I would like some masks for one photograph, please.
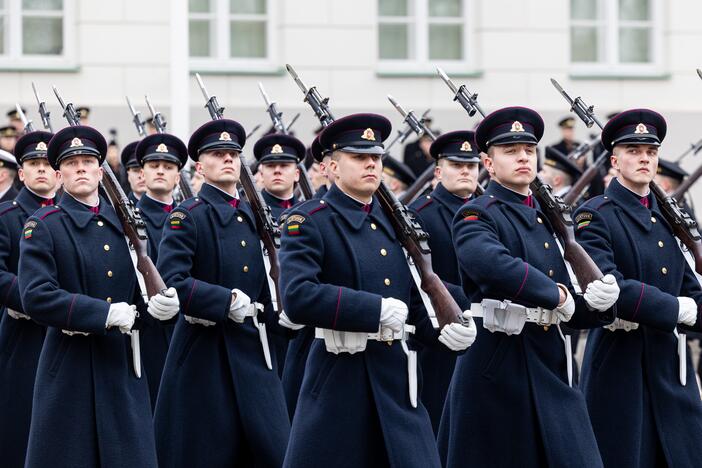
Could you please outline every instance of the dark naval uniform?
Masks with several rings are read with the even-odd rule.
[[[258,328],[250,316],[241,324],[228,319],[233,287],[238,289],[267,308],[263,315],[274,320],[255,221],[250,205],[205,182],[197,197],[185,201],[170,214],[159,249],[158,267],[166,284],[176,288],[180,299],[182,316],[177,323],[164,369],[154,418],[159,459],[162,466],[174,467],[223,466],[259,466],[272,467],[281,466],[289,435],[289,420],[280,381],[276,371],[275,353],[272,357],[272,369],[267,367]],[[240,151],[245,141],[245,132],[237,122],[224,119],[205,124],[190,138],[189,155],[196,160],[202,150],[224,148]],[[209,321],[213,324],[191,323],[192,319]]]
[[[26,463],[27,467],[91,466],[112,467],[136,466],[157,467],[147,381],[135,377],[129,336],[115,328],[105,329],[111,303],[124,302],[137,305],[142,320],[149,320],[139,289],[121,223],[107,200],[103,198],[94,210],[65,193],[58,206],[40,209],[26,221],[20,245],[19,284],[24,310],[36,321],[49,327],[39,361],[34,391],[32,417]],[[105,155],[106,143],[98,132],[87,127],[69,127],[59,131],[48,146],[49,159],[54,167],[56,156],[78,148],[85,154]]]
[[[281,252],[281,285],[284,309],[293,322],[328,331],[378,333],[382,299],[393,297],[410,306],[407,322],[416,326],[416,334],[423,342],[434,343],[438,334],[432,327],[414,286],[405,256],[389,220],[375,198],[369,206],[358,203],[334,185],[321,200],[306,201],[291,210],[284,225]],[[409,395],[408,357],[399,339],[382,343],[369,338],[364,351],[335,353],[327,351],[324,339],[316,339],[312,343],[294,417],[289,445],[284,467],[373,467],[377,466],[432,467],[440,466],[429,416],[421,401],[413,408]],[[380,142],[390,131],[390,123],[384,118],[364,115],[338,119],[322,133],[322,143],[329,148],[335,138],[345,135],[359,146],[365,143],[359,138],[368,124],[374,127],[365,133]],[[364,124],[355,137],[351,129]]]
[[[525,323],[521,332],[509,335],[502,331],[490,332],[477,317],[478,335],[475,344],[458,359],[446,401],[439,434],[439,447],[444,467],[472,466],[481,467],[504,466],[563,466],[602,467],[582,392],[569,385],[564,343],[557,325],[545,326],[532,322]],[[507,300],[524,306],[555,310],[559,302],[559,282],[574,295],[566,267],[553,234],[553,230],[535,199],[518,194],[491,180],[484,194],[463,206],[453,220],[453,238],[466,296],[476,304],[485,299]],[[543,133],[543,120],[533,111],[522,108],[508,108],[494,112],[483,121],[476,131],[476,142],[481,151],[487,152],[488,144],[502,144],[522,142],[536,144]],[[596,313],[590,312],[583,299],[575,296],[575,313],[568,323],[577,328],[601,324]]]
[[[440,182],[430,194],[415,201],[409,206],[416,214],[418,220],[430,236],[429,243],[432,254],[432,266],[435,273],[450,287],[450,291],[459,304],[464,309],[470,308],[470,303],[463,293],[458,265],[451,235],[452,220],[456,213],[467,200],[451,193]],[[456,355],[440,343],[434,346],[422,348],[419,353],[419,360],[423,376],[423,385],[422,400],[430,415],[434,432],[437,434],[445,400],[455,365]],[[430,152],[435,159],[445,158],[453,161],[479,164],[480,156],[473,142],[474,134],[468,131],[457,131],[443,134],[431,145]]]
[[[129,169],[136,168],[140,167],[135,154],[136,149],[140,141],[135,141],[126,145],[123,149],[121,153],[121,158],[122,166],[125,172],[125,176],[127,179],[127,185],[129,185],[128,179],[128,175]],[[129,200],[136,206],[139,200],[136,196],[131,190],[131,187],[126,190]]]
[[[674,332],[678,324],[679,296],[691,297],[698,304],[702,304],[702,292],[699,282],[685,260],[653,194],[643,198],[624,187],[617,179],[613,179],[604,195],[589,200],[576,213],[576,237],[604,273],[614,274],[621,289],[618,305],[618,318],[638,326],[634,329],[593,329],[588,339],[582,374],[582,386],[586,396],[592,422],[605,465],[623,467],[700,466],[699,448],[702,441],[702,404],[690,357],[686,358],[682,366],[687,378],[686,386],[681,384],[678,345]],[[644,138],[642,144],[659,144],[665,133],[665,120],[651,111],[630,111],[615,117],[606,126],[602,141],[611,148],[611,141],[628,127],[643,123],[647,132],[638,132],[635,138]],[[699,314],[693,330],[699,331],[702,324]],[[688,327],[680,325],[681,333]]]
[[[12,317],[4,309],[0,322],[0,377],[6,384],[0,387],[0,421],[5,421],[0,426],[0,459],[3,465],[9,468],[24,466],[31,415],[32,397],[37,366],[46,331],[46,327],[32,320]],[[3,307],[27,315],[22,306],[17,278],[18,265],[20,249],[19,245],[23,227],[27,218],[40,208],[54,204],[53,199],[42,198],[24,187],[19,193],[15,200],[0,204],[0,299]],[[53,134],[39,131],[30,133],[19,140],[14,150],[22,161],[34,158],[46,158],[46,146]]]
[[[162,373],[175,324],[173,320],[165,322],[154,320],[140,332],[140,336],[143,364],[146,370],[149,386],[152,408],[155,408],[157,395]],[[148,161],[163,160],[176,164],[180,170],[187,160],[187,150],[183,142],[173,135],[162,133],[150,135],[141,140],[135,150],[135,157],[140,168]],[[146,226],[148,237],[148,255],[156,265],[158,258],[158,249],[161,239],[163,228],[169,215],[173,208],[173,204],[166,204],[156,200],[145,193],[136,203]]]

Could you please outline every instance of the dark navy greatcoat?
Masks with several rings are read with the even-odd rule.
[[[232,288],[240,289],[254,301],[265,305],[267,311],[259,320],[268,317],[268,335],[277,319],[272,311],[259,240],[252,211],[246,202],[237,200],[206,182],[197,197],[185,201],[173,210],[166,224],[159,249],[158,268],[166,284],[178,290],[182,314],[216,323],[212,327],[187,323],[182,316],[177,322],[163,373],[154,419],[160,464],[167,467],[278,466],[282,464],[289,435],[290,424],[280,380],[277,374],[275,356],[272,352],[273,371],[266,367],[258,331],[249,317],[241,325],[228,318]]]
[[[404,254],[391,225],[378,202],[374,199],[369,213],[334,185],[322,199],[303,202],[288,213],[283,231],[281,251],[281,284],[284,308],[293,322],[310,326],[345,331],[374,333],[378,331],[382,298],[397,298],[410,306],[408,322],[416,325],[423,341],[434,343],[437,335],[431,325],[414,286]],[[373,467],[377,466],[438,467],[439,459],[428,413],[420,401],[417,408],[412,408],[408,392],[407,358],[399,342],[388,344],[369,340],[365,352],[335,354],[327,352],[323,340],[315,339],[311,347],[293,421],[291,435],[284,467]]]
[[[115,328],[105,329],[110,303],[124,302],[137,305],[143,320],[152,320],[145,309],[121,224],[107,199],[100,199],[99,215],[66,193],[57,206],[39,209],[26,223],[20,245],[19,284],[24,311],[36,321],[49,327],[39,361],[34,391],[32,415],[26,463],[27,467],[67,467],[86,466],[119,467],[131,466],[152,467],[157,466],[147,379],[136,377],[133,368],[130,338]],[[91,335],[66,335],[61,330],[87,332]]]
[[[142,359],[148,378],[152,407],[155,408],[159,385],[174,327],[173,321],[163,322],[155,320],[140,331]],[[172,209],[172,205],[168,205],[158,201],[145,194],[136,202],[146,226],[148,237],[148,255],[156,265],[158,257],[158,248],[161,238],[163,227],[169,214]]]
[[[534,323],[526,323],[520,334],[492,333],[482,326],[482,319],[477,318],[478,335],[474,344],[458,358],[442,418],[439,437],[439,448],[445,467],[473,466],[477,467],[514,466],[536,467],[553,466],[602,467],[583,394],[568,384],[564,346],[556,326],[543,327]],[[492,181],[483,195],[463,206],[454,218],[453,237],[466,295],[476,304],[487,298],[512,301],[527,306],[555,309],[559,301],[557,282],[572,288],[566,268],[548,222],[535,200],[535,208],[525,205],[524,197]],[[601,325],[597,315],[589,310],[581,297],[575,297],[576,311],[569,323],[576,328]]]
[[[416,200],[409,206],[416,214],[418,220],[430,236],[429,243],[431,250],[433,270],[450,288],[453,295],[461,297],[456,300],[463,309],[471,307],[460,286],[461,282],[458,265],[451,235],[453,216],[467,200],[450,193],[440,182],[430,194]],[[445,400],[455,365],[457,355],[446,348],[443,344],[437,343],[436,345],[422,348],[419,353],[419,362],[422,368],[423,380],[422,399],[431,418],[434,431],[437,434]]]
[[[16,190],[14,186],[11,186],[7,191],[1,198],[0,196],[0,203],[4,203],[5,202],[14,200],[14,199],[18,194],[17,188]]]
[[[588,338],[582,373],[582,386],[586,396],[592,422],[605,465],[621,467],[700,466],[699,448],[702,444],[702,404],[689,352],[687,358],[687,384],[684,388],[680,383],[676,338],[673,333],[678,319],[678,296],[692,297],[698,304],[702,303],[702,291],[694,274],[687,264],[653,194],[648,197],[650,209],[641,204],[640,197],[627,189],[614,179],[603,195],[590,200],[579,209],[575,217],[577,224],[576,237],[603,272],[615,275],[621,291],[617,305],[619,319],[640,323],[638,330],[628,331],[592,330]],[[699,314],[694,330],[699,331],[702,325]]]
[[[32,397],[37,365],[47,328],[32,320],[16,319],[3,312],[0,321],[0,378],[5,384],[0,387],[0,421],[7,422],[0,425],[0,458],[2,465],[10,468],[24,466],[31,414]],[[17,280],[17,270],[20,250],[19,245],[24,223],[47,200],[32,193],[26,187],[21,189],[15,200],[0,204],[0,305],[25,314],[21,302]]]
[[[282,214],[293,206],[298,203],[297,199],[294,197],[288,200],[281,199],[271,194],[264,189],[261,194],[266,203],[270,208],[273,219],[277,222],[280,220]],[[277,357],[278,365],[278,375],[282,378],[288,346],[288,337],[283,334],[277,333],[273,333],[269,339]]]

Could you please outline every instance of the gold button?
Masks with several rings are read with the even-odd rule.
[[[544,331],[548,332],[547,331],[549,330],[549,326],[547,325],[545,326],[543,326]]]
[[[107,272],[107,276],[110,278],[113,277],[113,273],[111,270]]]
[[[244,247],[246,246],[246,241],[244,240],[241,241],[241,246]]]
[[[651,217],[651,221],[652,223],[656,223],[657,221],[655,217]]]
[[[372,230],[376,230],[377,229],[377,225],[375,223],[371,223],[370,226]]]
[[[541,217],[537,217],[537,221],[539,224],[543,224],[543,221]]]
[[[380,253],[382,256],[386,256],[387,254],[387,250],[383,248],[381,248]]]
[[[554,272],[552,269],[548,271],[548,275],[549,277],[553,277],[554,273]]]
[[[662,247],[663,249],[664,245],[663,241],[658,241],[658,245],[661,249]]]
[[[387,286],[389,286],[391,283],[390,279],[386,278],[384,281],[384,284]]]
[[[100,221],[97,222],[97,225],[101,227],[104,226],[104,222],[100,220]]]
[[[246,264],[243,268],[243,272],[248,272],[249,270],[249,268]]]
[[[239,222],[243,222],[243,218],[241,216],[237,216],[237,221]]]
[[[110,250],[110,246],[106,244],[105,244],[103,248],[104,248],[105,251],[109,251]]]
[[[107,297],[106,300],[109,304],[110,303],[112,302],[112,298],[111,297]]]
[[[547,249],[549,249],[550,246],[548,242],[545,242],[544,244],[544,248]]]
[[[662,274],[666,275],[668,272],[668,271],[666,267],[662,267],[661,270]]]

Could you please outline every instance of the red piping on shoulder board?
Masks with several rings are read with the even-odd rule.
[[[51,211],[50,211],[44,214],[40,217],[40,220],[42,220],[46,218],[48,216],[52,214],[60,211],[60,209],[56,209]]]

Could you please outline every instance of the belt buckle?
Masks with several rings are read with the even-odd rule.
[[[394,339],[394,333],[392,329],[388,328],[383,328],[381,327],[379,336],[380,340],[380,341],[385,342],[388,346],[392,346]]]

